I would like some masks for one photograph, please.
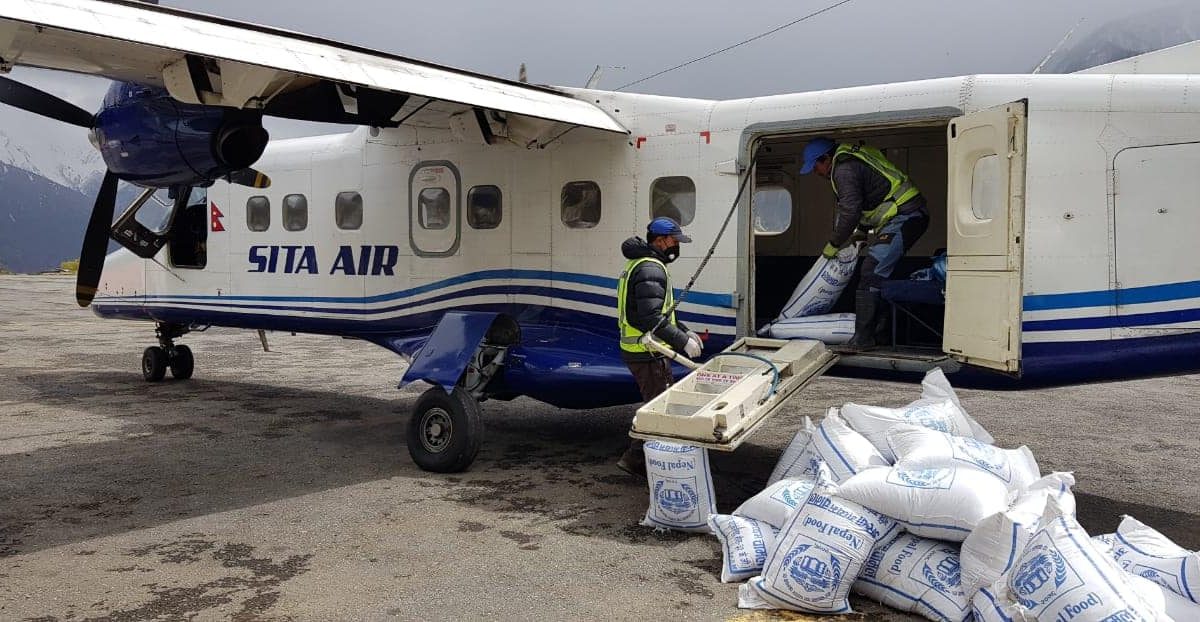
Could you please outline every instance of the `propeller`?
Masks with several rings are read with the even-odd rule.
[[[62,99],[14,80],[0,76],[0,102],[36,114],[44,116],[69,124],[89,129],[93,127],[94,115],[83,109]]]
[[[115,210],[118,176],[110,170],[106,171],[86,229],[80,254],[76,290],[76,300],[81,307],[88,307],[95,296],[102,272]],[[0,76],[0,102],[26,111],[90,130],[95,130],[95,115],[63,99],[9,78]],[[270,177],[248,166],[228,175],[229,182],[256,188],[264,188],[270,186]],[[228,139],[235,141],[258,137],[243,131],[231,133]],[[248,147],[234,144],[234,152],[239,153]]]
[[[77,303],[83,308],[90,305],[96,293],[103,269],[116,204],[118,176],[107,170],[96,198],[83,240],[77,273],[76,296]]]
[[[87,226],[82,245],[77,273],[76,300],[81,307],[88,307],[95,296],[103,268],[115,206],[118,177],[110,171],[106,171]],[[73,104],[43,91],[5,77],[0,76],[0,101],[14,107],[83,128],[92,129],[94,124],[93,114]]]

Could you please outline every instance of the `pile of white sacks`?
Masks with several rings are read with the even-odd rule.
[[[850,612],[850,591],[896,608],[944,622],[1035,620],[1041,622],[1200,621],[1200,553],[1187,551],[1133,518],[1125,517],[1117,532],[1091,538],[1075,520],[1074,477],[1069,473],[1042,475],[1028,447],[1010,450],[994,447],[992,437],[967,414],[940,369],[926,375],[921,399],[898,410],[852,404],[831,410],[818,426],[808,420],[787,447],[764,488],[729,515],[717,515],[707,456],[703,449],[662,442],[645,444],[651,503],[643,525],[716,534],[723,546],[722,582],[747,581],[739,589],[739,606],[834,614]]]

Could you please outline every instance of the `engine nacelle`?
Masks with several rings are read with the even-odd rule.
[[[261,112],[186,104],[174,100],[165,89],[133,83],[113,83],[95,120],[95,141],[109,169],[122,179],[145,186],[204,185],[237,170],[251,166],[263,153],[270,136],[262,126]]]

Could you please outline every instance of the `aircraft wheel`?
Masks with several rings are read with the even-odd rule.
[[[471,465],[481,445],[483,430],[479,403],[463,389],[457,388],[449,395],[442,387],[432,387],[420,396],[414,408],[407,427],[407,445],[413,461],[423,470],[441,473],[463,472]]]
[[[189,347],[185,345],[179,345],[174,347],[174,356],[171,357],[169,363],[172,376],[178,380],[186,380],[192,376],[194,368],[194,360],[193,355]]]
[[[165,350],[159,346],[151,346],[144,350],[142,358],[142,372],[145,380],[151,382],[156,382],[160,381],[164,378],[168,364],[168,356]]]

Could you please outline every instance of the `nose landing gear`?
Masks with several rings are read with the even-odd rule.
[[[194,359],[190,348],[185,345],[174,345],[173,340],[189,332],[191,328],[183,325],[164,323],[157,323],[156,334],[160,345],[146,348],[143,352],[141,366],[144,379],[149,382],[161,381],[169,368],[173,377],[178,380],[185,380],[192,376],[194,369]]]

